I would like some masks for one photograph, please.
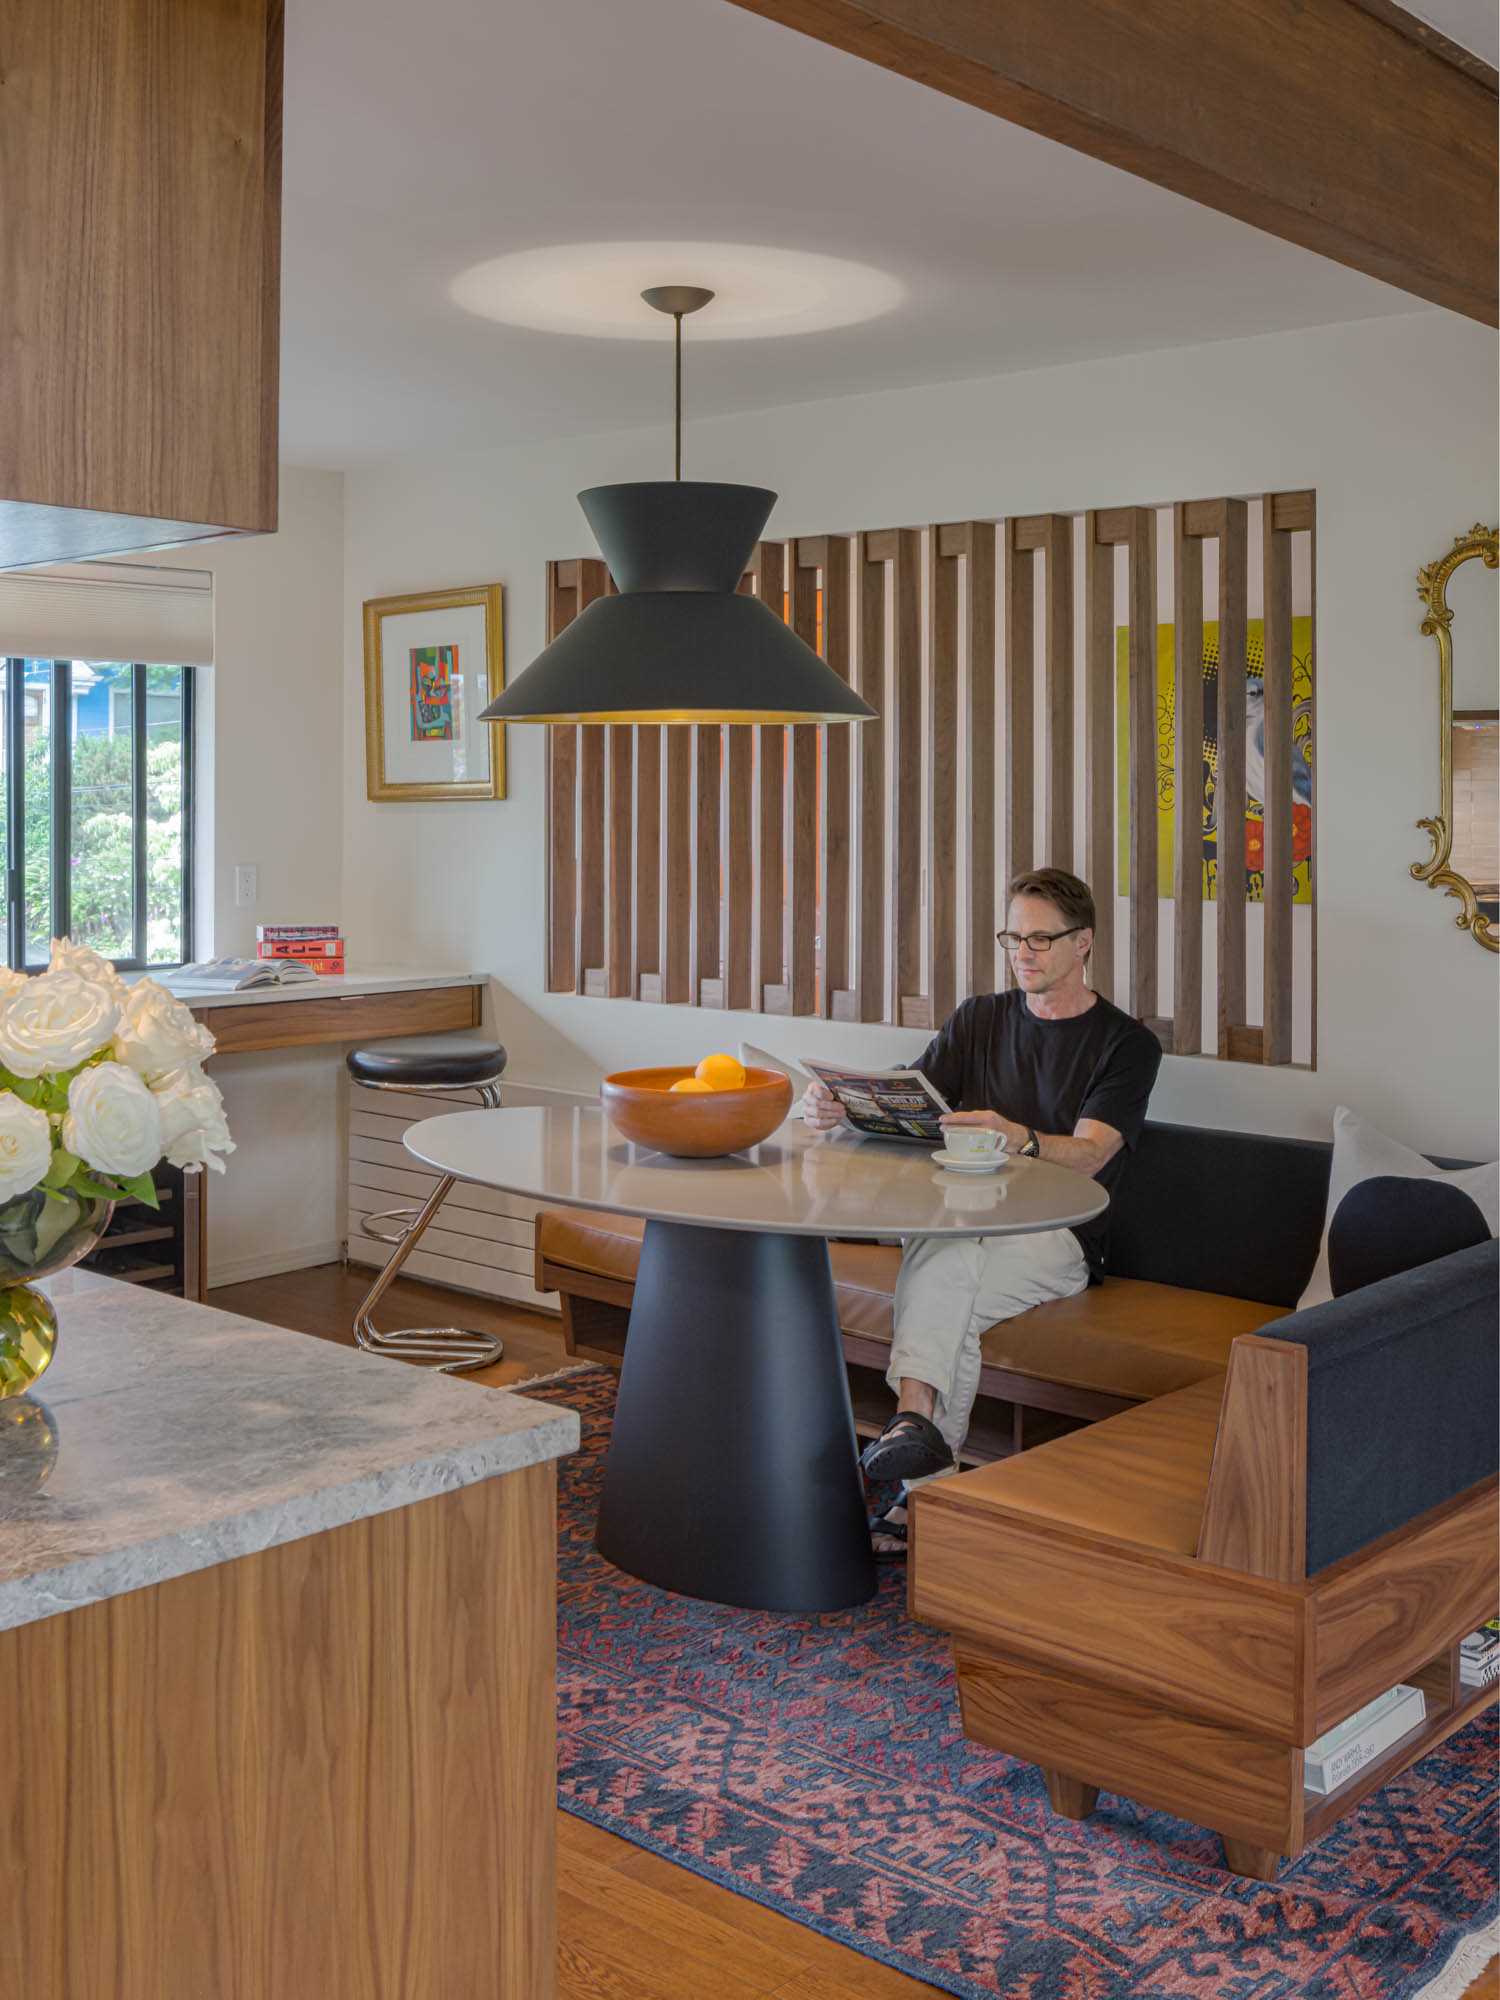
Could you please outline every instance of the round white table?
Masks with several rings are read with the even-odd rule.
[[[599,1551],[618,1567],[661,1587],[723,1603],[783,1611],[835,1611],[867,1600],[876,1584],[827,1248],[828,1239],[1033,1233],[1083,1223],[1103,1212],[1109,1198],[1094,1180],[1042,1161],[1014,1159],[984,1177],[943,1170],[922,1146],[837,1132],[821,1136],[790,1120],[758,1147],[715,1160],[678,1159],[627,1143],[597,1108],[518,1107],[447,1114],[409,1127],[405,1144],[417,1158],[443,1173],[559,1205],[629,1213],[647,1219],[595,1539]]]

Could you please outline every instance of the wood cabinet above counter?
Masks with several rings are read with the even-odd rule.
[[[0,401],[0,568],[79,558],[239,533],[273,532],[277,523],[282,0],[14,0],[0,14],[0,185],[5,195],[4,259],[0,264],[0,352],[6,356],[7,393]]]

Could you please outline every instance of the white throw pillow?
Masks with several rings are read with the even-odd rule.
[[[1480,1210],[1492,1236],[1500,1235],[1500,1164],[1491,1163],[1465,1169],[1445,1170],[1434,1167],[1423,1154],[1387,1136],[1341,1105],[1334,1113],[1332,1166],[1325,1221],[1318,1259],[1307,1287],[1298,1303],[1298,1310],[1328,1301],[1332,1296],[1328,1258],[1328,1228],[1340,1204],[1353,1187],[1376,1176],[1442,1181],[1466,1193]]]

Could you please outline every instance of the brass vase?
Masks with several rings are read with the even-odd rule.
[[[0,1400],[25,1393],[45,1371],[54,1356],[58,1325],[53,1306],[32,1282],[54,1274],[78,1262],[96,1247],[108,1224],[114,1204],[66,1193],[50,1196],[38,1187],[0,1206]]]

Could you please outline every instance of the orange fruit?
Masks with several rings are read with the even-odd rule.
[[[670,1086],[671,1093],[690,1094],[709,1093],[711,1086],[707,1083],[694,1076],[679,1079]]]
[[[721,1052],[716,1052],[704,1057],[697,1066],[696,1077],[711,1090],[720,1091],[738,1090],[744,1088],[746,1081],[745,1067],[734,1056]]]

